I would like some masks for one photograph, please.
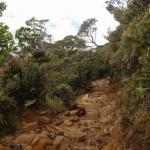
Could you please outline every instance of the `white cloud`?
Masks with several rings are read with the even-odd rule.
[[[96,18],[98,21],[97,25],[98,29],[98,33],[97,38],[98,43],[101,44],[105,43],[106,41],[103,36],[107,34],[108,27],[109,28],[114,29],[117,25],[117,23],[113,18],[107,11],[105,8],[105,0],[4,0],[8,6],[7,9],[4,14],[2,21],[6,23],[10,28],[10,30],[14,32],[17,29],[22,26],[27,19],[29,19],[34,16],[35,17],[39,19],[49,19],[51,23],[47,26],[49,31],[53,36],[55,40],[62,39],[64,36],[73,34],[74,36],[77,32],[77,29],[81,23],[85,20],[89,18]]]

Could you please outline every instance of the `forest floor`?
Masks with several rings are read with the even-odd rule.
[[[91,91],[81,95],[76,99],[75,103],[78,109],[68,110],[54,117],[53,113],[49,109],[39,110],[34,110],[36,111],[29,110],[24,113],[21,118],[22,126],[14,135],[10,135],[3,138],[0,142],[0,150],[108,150],[107,145],[111,140],[112,134],[117,125],[119,121],[120,113],[120,107],[118,102],[120,98],[114,84],[112,85],[109,84],[109,79],[103,79],[97,80],[92,82],[92,87]]]

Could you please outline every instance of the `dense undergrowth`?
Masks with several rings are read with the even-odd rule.
[[[107,1],[107,8],[109,12],[113,14],[115,18],[120,24],[115,31],[110,32],[107,37],[108,43],[102,46],[98,46],[95,48],[90,48],[86,45],[86,41],[78,36],[67,36],[62,40],[55,42],[51,42],[51,36],[47,34],[44,26],[47,20],[38,20],[34,18],[31,19],[26,22],[27,27],[22,27],[16,31],[16,37],[18,41],[18,45],[16,45],[12,38],[7,26],[1,23],[0,26],[0,61],[1,65],[0,74],[0,132],[5,130],[3,128],[15,128],[18,114],[26,108],[44,106],[48,106],[55,111],[59,112],[65,107],[71,107],[74,99],[79,93],[80,89],[88,89],[90,81],[107,76],[111,76],[111,80],[118,80],[126,93],[124,98],[122,98],[122,117],[132,124],[133,132],[136,135],[139,142],[138,148],[146,150],[148,148],[150,136],[149,132],[150,122],[150,41],[150,19],[149,0],[134,0],[128,1],[127,5],[122,5],[121,1],[110,0],[112,1]],[[124,148],[134,149],[133,144],[125,143]],[[0,15],[5,8],[5,3],[0,3]],[[85,31],[81,35],[89,35]],[[90,30],[89,25],[87,30]],[[90,27],[94,26],[92,23]]]
[[[149,132],[150,120],[150,115],[149,111],[150,105],[150,13],[148,5],[150,3],[146,0],[142,1],[136,1],[132,0],[134,1],[129,2],[128,7],[124,9],[118,8],[114,6],[110,3],[109,6],[116,19],[120,20],[120,24],[117,29],[108,36],[109,43],[108,48],[111,52],[109,62],[112,67],[112,78],[119,80],[124,88],[125,96],[122,100],[122,117],[126,120],[124,124],[130,124],[130,127],[128,125],[125,130],[126,132],[124,139],[128,138],[128,128],[133,128],[132,129],[133,135],[136,135],[136,140],[130,139],[127,140],[131,142],[125,142],[122,148],[129,149],[144,149],[142,150],[148,149],[148,145],[150,144],[150,136]],[[118,16],[117,11],[122,11],[122,15]]]

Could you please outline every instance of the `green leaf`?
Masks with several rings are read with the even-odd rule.
[[[34,102],[38,101],[35,99],[33,100],[26,100],[24,106],[27,108],[32,105],[36,103]]]

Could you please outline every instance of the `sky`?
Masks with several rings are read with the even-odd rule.
[[[51,20],[47,24],[47,30],[53,37],[54,41],[56,41],[64,38],[65,36],[70,35],[76,35],[79,29],[79,28],[83,21],[89,18],[95,18],[98,20],[97,25],[96,23],[98,29],[97,34],[97,40],[96,40],[98,44],[104,44],[108,41],[103,37],[107,35],[108,30],[114,30],[118,24],[114,19],[112,15],[106,10],[105,6],[105,0],[1,0],[7,3],[7,8],[4,13],[3,17],[1,18],[0,22],[2,21],[3,22],[9,26],[11,32],[15,33],[16,30],[25,25],[25,21],[31,18],[31,17],[35,17],[38,19],[47,19]]]

